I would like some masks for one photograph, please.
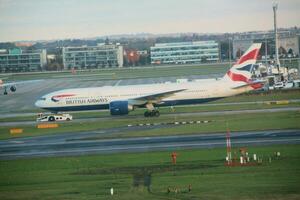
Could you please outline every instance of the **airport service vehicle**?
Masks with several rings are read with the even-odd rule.
[[[53,112],[104,109],[109,109],[111,115],[125,115],[136,108],[141,107],[148,108],[144,115],[145,117],[160,116],[157,107],[164,106],[170,106],[203,103],[239,94],[261,88],[264,82],[259,80],[255,80],[251,79],[252,76],[253,66],[256,62],[261,45],[261,43],[254,43],[228,71],[223,78],[217,79],[204,79],[200,81],[190,82],[185,82],[162,84],[152,84],[121,86],[111,86],[84,88],[67,89],[53,92],[45,95],[38,99],[35,104],[37,107],[49,110]]]
[[[41,81],[42,80],[34,80],[24,81],[14,82],[4,83],[4,82],[1,78],[0,81],[0,89],[3,88],[4,90],[3,94],[6,95],[8,94],[8,87],[11,92],[16,92],[16,88],[17,90],[16,86],[18,85],[30,83]]]
[[[39,115],[39,118],[38,116],[37,121],[41,122],[56,121],[69,121],[73,119],[72,115],[68,114],[52,114],[50,115]]]

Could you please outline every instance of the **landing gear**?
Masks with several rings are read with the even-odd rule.
[[[4,89],[4,93],[2,94],[7,95],[8,93],[6,87]]]
[[[145,117],[159,117],[160,115],[159,111],[157,110],[153,110],[149,111],[147,110],[144,114]]]
[[[154,108],[153,104],[152,103],[148,103],[147,105],[146,103],[146,108],[148,109],[144,114],[145,117],[158,117],[160,114],[158,110]]]

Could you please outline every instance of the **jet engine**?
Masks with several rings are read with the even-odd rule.
[[[16,90],[16,86],[11,86],[10,89],[11,92],[15,92]]]
[[[129,105],[128,101],[112,101],[114,102],[110,102],[109,107],[111,116],[112,115],[127,115],[129,112],[130,111],[134,110],[134,107],[131,105]]]

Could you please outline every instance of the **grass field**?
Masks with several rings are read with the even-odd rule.
[[[180,121],[198,121],[209,120],[212,122],[205,124],[190,124],[161,128],[157,129],[157,128],[141,131],[127,132],[120,132],[117,134],[102,136],[106,138],[119,137],[154,136],[159,135],[170,135],[202,133],[224,132],[226,129],[226,123],[228,123],[232,131],[264,130],[285,129],[299,129],[300,127],[299,120],[300,122],[300,112],[296,111],[290,111],[288,112],[283,112],[259,114],[260,113],[246,114],[221,115],[203,116],[182,116],[176,117],[162,116],[158,118],[126,118],[126,117],[113,120],[108,119],[97,122],[72,122],[59,124],[59,128],[53,129],[37,129],[35,125],[29,126],[21,126],[17,127],[25,129],[22,134],[12,135],[8,132],[11,127],[0,127],[0,139],[6,139],[11,138],[42,135],[64,133],[73,133],[85,131],[90,131],[101,130],[120,127],[126,127],[130,124],[151,123],[156,123]]]
[[[247,200],[252,199],[274,199],[278,200],[285,199],[300,199],[300,145],[283,145],[279,146],[248,147],[249,155],[255,153],[264,160],[260,166],[236,167],[224,167],[225,148],[198,150],[179,150],[176,167],[171,164],[170,151],[142,153],[124,153],[118,154],[52,158],[39,158],[23,160],[0,161],[0,199],[109,199],[214,199],[218,200],[229,199]],[[269,160],[275,151],[280,151],[281,157],[277,159],[273,158],[271,164]],[[109,190],[113,186],[115,195],[110,197]],[[172,192],[167,193],[168,186]],[[192,189],[188,192],[189,183]],[[178,192],[173,191],[177,188]]]
[[[206,133],[225,132],[227,124],[231,131],[251,131],[264,130],[287,129],[300,129],[300,124],[298,123],[300,120],[300,112],[282,112],[280,113],[251,114],[226,115],[220,116],[211,116],[196,118],[198,120],[210,120],[210,123],[202,124],[189,124],[156,129],[139,131],[129,131],[124,133],[120,133],[119,137],[127,137],[148,136],[174,135],[193,134]],[[192,121],[196,119],[191,117],[186,119],[186,121]],[[114,137],[118,137],[115,133]]]

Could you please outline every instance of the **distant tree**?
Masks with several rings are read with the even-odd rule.
[[[54,63],[48,63],[46,66],[46,70],[51,71],[57,71],[62,70],[62,65],[56,62],[52,62]]]
[[[108,40],[108,36],[105,40],[105,45],[109,45],[110,43],[109,38]]]
[[[204,56],[201,58],[201,62],[206,63],[207,62],[207,58],[208,57]]]
[[[243,51],[239,48],[236,53],[236,58],[240,58],[244,53],[244,51]]]
[[[0,49],[11,49],[16,48],[16,45],[14,43],[8,42],[4,42],[6,43],[0,43]]]
[[[148,60],[149,60],[148,56],[149,57],[148,53],[147,55],[141,55],[139,59],[139,65],[145,65],[149,64]]]
[[[229,56],[229,45],[228,40],[224,41],[220,41],[220,46],[221,58],[222,60],[229,59],[228,54]]]
[[[129,66],[129,62],[128,61],[127,56],[123,56],[123,65],[124,67],[128,67]]]

